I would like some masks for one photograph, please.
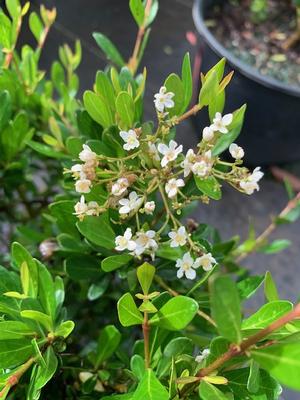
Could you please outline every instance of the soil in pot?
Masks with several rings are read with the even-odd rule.
[[[212,7],[209,11],[206,17],[206,22],[208,27],[219,41],[231,52],[242,61],[258,69],[261,74],[269,76],[294,87],[300,87],[300,41],[288,49],[284,49],[284,45],[295,30],[296,24],[296,14],[295,9],[289,1],[285,0],[268,0],[268,15],[267,19],[260,23],[253,21],[253,15],[250,8],[251,0],[239,0],[239,2],[224,1],[223,4]]]

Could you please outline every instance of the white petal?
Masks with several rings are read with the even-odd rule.
[[[230,125],[233,119],[233,114],[229,113],[231,114],[228,114],[224,115],[222,119],[222,123],[227,126],[228,125]]]
[[[169,151],[169,149],[167,145],[163,143],[159,143],[157,147],[158,151],[162,154],[163,154],[163,155]]]
[[[196,271],[193,269],[191,268],[187,270],[186,269],[185,274],[186,278],[192,280],[196,278]]]
[[[177,278],[179,278],[179,279],[183,277],[184,273],[184,271],[181,267],[177,272]]]

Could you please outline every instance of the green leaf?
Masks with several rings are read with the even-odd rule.
[[[138,26],[140,27],[143,25],[145,16],[144,7],[142,0],[130,0],[129,4],[130,10]]]
[[[67,233],[76,238],[80,237],[79,236],[76,226],[77,217],[73,214],[74,212],[74,202],[69,200],[62,200],[51,204],[49,207],[52,215],[56,220],[56,223],[61,232]]]
[[[108,276],[104,276],[100,281],[96,283],[92,283],[92,284],[89,288],[87,296],[90,301],[93,301],[101,297],[106,291],[109,285],[110,281],[109,277]]]
[[[33,336],[36,334],[32,329],[32,328],[28,326],[24,323],[20,321],[1,321],[0,324],[0,340],[15,339],[19,339],[25,336]]]
[[[78,222],[77,225],[79,232],[90,241],[95,244],[102,247],[109,249],[114,248],[115,244],[115,234],[110,224],[109,219],[108,213],[103,213],[100,217],[89,216],[85,217],[83,221]]]
[[[41,323],[46,330],[50,332],[52,331],[53,327],[51,319],[49,316],[39,311],[31,310],[24,310],[20,313],[23,318],[26,318],[31,319],[37,322]]]
[[[119,300],[117,304],[118,312],[119,319],[121,324],[126,327],[128,326],[142,324],[143,322],[143,317],[141,313],[138,309],[131,294],[129,293],[125,293]]]
[[[170,243],[161,243],[156,253],[157,256],[168,260],[175,261],[179,258],[182,258],[184,252],[183,251],[180,247],[175,248],[171,248],[169,244]]]
[[[12,111],[11,106],[11,98],[9,93],[6,89],[4,91],[0,93],[0,134],[1,136],[1,132],[10,120]]]
[[[219,183],[215,177],[211,176],[207,177],[209,178],[201,179],[200,177],[194,176],[194,178],[197,188],[205,195],[215,200],[220,200],[222,196],[221,187]]]
[[[137,270],[137,277],[143,291],[144,295],[148,295],[155,273],[155,267],[150,264],[146,262],[145,261]]]
[[[21,8],[20,4],[18,0],[6,0],[5,4],[10,15],[12,19],[16,19],[20,16],[21,12]]]
[[[242,339],[241,332],[241,316],[239,296],[236,284],[227,276],[220,276],[215,279],[212,285],[210,300],[211,302],[212,316],[216,323],[220,334],[233,343],[240,343]]]
[[[222,392],[215,386],[205,381],[201,381],[200,385],[199,386],[199,395],[201,399],[202,400],[228,400],[227,396]]]
[[[205,106],[209,105],[210,101],[217,95],[219,86],[218,83],[218,79],[216,71],[212,71],[212,73],[207,74],[202,85],[199,95],[199,105],[201,106]]]
[[[270,272],[268,270],[265,275],[264,289],[264,293],[267,300],[270,302],[279,300],[278,290]]]
[[[98,71],[96,77],[96,90],[97,94],[101,95],[103,99],[108,104],[112,111],[113,113],[115,110],[115,100],[116,100],[113,86],[106,74],[102,71]]]
[[[68,257],[65,261],[65,269],[67,273],[72,279],[76,281],[85,280],[89,279],[94,280],[100,277],[102,273],[100,268],[98,259],[96,257],[89,255],[81,255],[77,254],[79,255]]]
[[[71,334],[74,329],[75,325],[73,321],[69,320],[67,321],[65,321],[59,325],[54,334],[57,336],[66,338]]]
[[[277,240],[276,240],[271,243],[259,248],[259,251],[266,254],[274,254],[280,252],[285,249],[289,247],[291,245],[291,241],[283,239],[279,239]]]
[[[120,67],[122,67],[126,64],[123,58],[113,43],[104,35],[100,33],[93,33],[93,37],[98,45],[106,55],[108,59]]]
[[[171,117],[175,115],[179,116],[180,114],[181,116],[184,104],[184,102],[185,96],[183,83],[182,82],[178,75],[177,75],[173,73],[169,75],[165,81],[164,85],[167,89],[167,92],[171,92],[175,94],[174,95],[173,100],[175,104],[173,108],[168,109],[169,114]]]
[[[57,308],[55,296],[55,289],[53,280],[51,275],[47,268],[44,265],[37,261],[38,265],[38,271],[39,287],[38,294],[39,300],[45,312],[51,317],[52,321],[55,320]]]
[[[12,368],[19,365],[25,361],[30,358],[34,351],[30,340],[24,339],[12,339],[8,340],[0,341],[0,369]]]
[[[64,153],[60,152],[55,150],[51,147],[42,143],[37,142],[32,140],[29,140],[27,143],[29,147],[33,149],[35,151],[47,157],[53,158],[56,159],[66,159],[70,157]]]
[[[250,317],[243,321],[242,328],[243,330],[262,329],[264,328],[279,318],[287,313],[292,310],[293,306],[289,301],[280,300],[278,301],[273,301],[268,303],[264,305],[255,313],[250,316]]]
[[[229,132],[227,134],[223,134],[218,138],[212,152],[213,157],[218,155],[227,149],[230,145],[232,143],[236,140],[240,133],[243,125],[245,110],[246,112],[246,105],[243,105],[242,107],[237,110],[233,113],[233,120],[229,128]]]
[[[260,349],[252,350],[251,355],[255,360],[275,378],[281,383],[295,390],[300,390],[299,369],[300,371],[300,345],[298,340],[297,342],[291,343],[274,345]]]
[[[133,127],[135,111],[134,104],[132,97],[127,93],[127,92],[123,91],[118,94],[116,101],[116,109],[121,121],[120,126],[121,128],[126,130]]]
[[[156,377],[154,373],[151,369],[147,369],[135,392],[134,393],[131,400],[169,400],[169,395],[166,389],[160,382]]]
[[[44,28],[43,24],[40,18],[37,14],[36,12],[32,12],[29,17],[29,26],[31,31],[35,37],[35,38],[39,43],[41,41]]]
[[[122,254],[124,255],[120,255],[110,256],[102,260],[101,265],[102,270],[106,272],[110,272],[128,264],[133,258],[131,255],[127,254]]]
[[[183,86],[184,92],[184,97],[183,106],[181,112],[183,113],[186,109],[190,103],[192,96],[193,90],[193,86],[192,73],[191,66],[190,57],[189,53],[186,53],[183,60],[182,67],[182,74],[181,78]]]
[[[101,331],[96,351],[95,366],[97,368],[106,360],[112,356],[115,351],[118,347],[121,339],[121,335],[117,328],[112,325],[108,325]]]
[[[137,377],[139,381],[142,379],[145,372],[145,363],[144,359],[140,355],[136,354],[134,355],[133,355],[130,361],[130,367],[135,376]]]
[[[38,392],[48,383],[55,373],[57,369],[58,365],[58,361],[53,349],[50,345],[45,352],[44,356],[45,366],[38,366],[37,372],[34,384],[34,388],[36,392]]]
[[[2,10],[0,10],[0,43],[1,47],[9,49],[11,48],[11,40],[12,34],[11,36],[12,30],[12,25],[10,19],[6,16]]]
[[[242,300],[250,298],[258,289],[264,281],[265,277],[263,276],[251,276],[237,283],[237,288],[239,292],[239,295]]]
[[[247,388],[250,393],[257,393],[259,389],[260,383],[260,375],[259,364],[257,363],[253,360],[251,360],[250,365],[250,370],[248,379],[247,384]]]
[[[94,120],[98,123],[105,128],[107,128],[114,124],[114,120],[112,112],[109,106],[103,98],[93,92],[88,90],[84,92],[83,100],[84,106],[89,114],[92,118]]]
[[[183,296],[178,296],[171,299],[150,319],[149,324],[156,325],[165,329],[172,330],[179,330],[183,329],[191,322],[198,310],[198,304],[194,299]]]

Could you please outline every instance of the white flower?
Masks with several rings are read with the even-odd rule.
[[[162,112],[163,112],[165,108],[173,108],[174,106],[174,101],[171,99],[174,97],[174,93],[170,92],[166,92],[166,86],[165,88],[164,86],[160,88],[159,93],[155,94],[154,96],[155,100],[154,101],[157,111]]]
[[[131,251],[135,250],[136,246],[136,245],[135,241],[131,240],[132,236],[132,233],[131,228],[127,228],[123,236],[120,235],[116,237],[115,241],[116,247],[114,248],[118,251],[122,251],[127,250]]]
[[[246,178],[240,181],[240,186],[244,191],[245,193],[249,195],[253,194],[255,190],[259,191],[259,187],[258,183],[259,181],[263,176],[264,175],[262,171],[260,171],[260,167],[256,167],[252,173],[251,175],[250,175]]]
[[[137,239],[135,240],[136,246],[136,250],[135,248],[134,252],[136,255],[140,255],[147,249],[155,251],[158,247],[157,242],[154,240],[155,236],[155,231],[151,230],[149,230],[145,232],[142,231],[137,233]]]
[[[243,158],[244,156],[244,152],[243,148],[234,143],[232,143],[229,148],[229,151],[232,157],[238,160]]]
[[[141,205],[143,200],[141,199],[143,198],[139,197],[135,191],[134,191],[129,194],[129,198],[127,200],[126,198],[119,200],[119,204],[122,206],[119,210],[119,213],[122,214],[127,214],[134,210],[138,209]]]
[[[188,252],[184,254],[182,259],[178,259],[176,262],[176,268],[178,268],[177,275],[178,278],[182,278],[185,275],[187,279],[191,279],[191,280],[195,279],[196,275],[196,273],[195,269],[198,268],[198,265],[194,263],[194,259],[191,256],[189,252]]]
[[[203,160],[197,162],[192,166],[192,170],[194,174],[200,177],[202,177],[206,176],[209,172],[211,168],[210,164],[208,164]]]
[[[91,165],[96,165],[97,163],[97,154],[91,150],[89,146],[85,144],[83,144],[83,149],[79,154],[79,156],[80,160]]]
[[[233,114],[227,114],[222,117],[222,114],[219,112],[217,112],[214,119],[213,118],[213,123],[211,126],[211,127],[214,131],[218,131],[222,133],[228,133],[228,131],[227,126],[230,125],[233,119]]]
[[[148,201],[150,202],[146,202],[144,207],[145,213],[145,214],[149,215],[153,214],[154,211],[156,206],[154,201]]]
[[[149,154],[154,160],[159,161],[160,159],[160,155],[159,157],[158,151],[155,145],[156,144],[150,143],[148,143],[148,150]]]
[[[79,180],[75,183],[75,190],[80,193],[89,193],[90,191],[90,187],[92,183],[90,180],[84,178]]]
[[[172,178],[167,182],[165,186],[165,190],[169,198],[173,198],[177,193],[179,188],[184,186],[184,182],[183,179],[178,179]]]
[[[85,199],[83,195],[80,197],[80,201],[76,203],[74,207],[75,213],[76,217],[77,216],[82,220],[88,209],[88,205],[85,203]]]
[[[213,257],[211,253],[207,253],[200,257],[195,260],[195,265],[200,266],[205,270],[203,271],[210,271],[213,267],[216,262],[215,258]]]
[[[170,247],[176,247],[183,246],[186,244],[187,238],[187,234],[186,230],[184,226],[181,226],[177,231],[173,231],[168,233],[168,235],[171,239]]]
[[[184,177],[187,177],[190,173],[192,171],[192,167],[196,157],[196,155],[193,150],[194,149],[189,149],[186,154],[184,161],[181,163],[181,167],[184,168]]]
[[[77,179],[81,177],[84,177],[83,166],[82,164],[76,164],[71,167],[71,170],[73,177]]]
[[[205,349],[201,352],[200,353],[195,359],[196,362],[199,363],[200,363],[206,359],[210,354],[210,350],[207,348]]]
[[[213,139],[214,135],[214,129],[212,125],[208,127],[205,127],[203,130],[203,140],[205,141],[209,141]]]
[[[111,192],[114,196],[121,196],[127,189],[129,185],[127,178],[120,178],[112,185]]]
[[[175,160],[180,153],[181,153],[183,148],[182,145],[178,146],[176,141],[172,140],[171,140],[168,145],[161,143],[158,144],[158,151],[164,156],[161,161],[161,166],[164,167],[170,162]]]
[[[135,131],[131,129],[127,132],[128,131],[120,131],[120,133],[119,133],[121,137],[124,141],[125,143],[123,146],[124,149],[128,151],[133,149],[139,147],[140,144],[138,138],[137,140],[137,135]]]

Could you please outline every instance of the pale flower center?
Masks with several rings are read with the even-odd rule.
[[[189,262],[183,262],[182,267],[183,270],[186,271],[190,269],[191,267]]]
[[[125,247],[127,244],[127,239],[123,237],[121,238],[120,238],[119,242],[120,246]]]

